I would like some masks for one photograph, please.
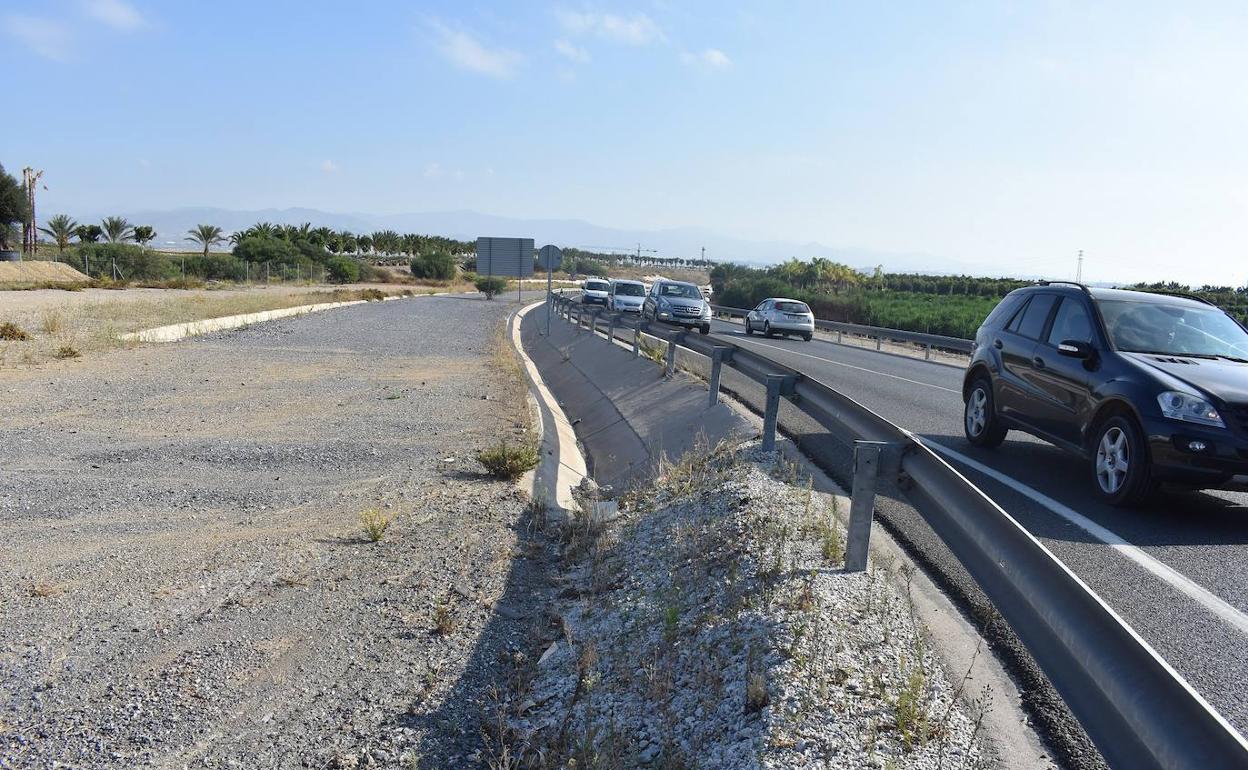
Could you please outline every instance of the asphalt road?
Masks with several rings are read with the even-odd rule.
[[[748,347],[825,382],[927,441],[1010,513],[1101,596],[1241,732],[1248,732],[1248,701],[1242,698],[1248,663],[1248,495],[1223,491],[1162,493],[1142,509],[1122,510],[1099,503],[1091,489],[1092,480],[1085,462],[1036,439],[1013,431],[998,450],[973,448],[962,436],[961,369],[823,341],[747,337],[738,324],[714,321],[712,335]]]

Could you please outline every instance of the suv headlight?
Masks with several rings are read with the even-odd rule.
[[[1158,402],[1162,412],[1165,417],[1182,421],[1221,428],[1225,427],[1224,423],[1217,411],[1207,400],[1188,393],[1173,391],[1162,392],[1158,397]]]

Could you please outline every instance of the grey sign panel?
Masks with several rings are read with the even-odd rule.
[[[552,245],[548,245],[542,247],[539,251],[539,261],[543,268],[549,271],[553,269],[558,269],[562,263],[562,255],[561,250],[557,247]]]
[[[517,277],[532,276],[534,268],[533,257],[535,241],[531,238],[510,238],[478,237],[477,242],[477,274],[482,275]]]

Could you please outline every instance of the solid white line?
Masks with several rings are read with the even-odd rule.
[[[1197,602],[1214,615],[1242,633],[1248,634],[1248,616],[1208,590],[1127,541],[1121,536],[1029,486],[965,455],[935,442],[923,441],[926,446],[989,477],[1034,500],[1132,561],[1175,589]]]
[[[805,353],[799,352],[786,348],[752,340],[745,344],[757,345],[783,351],[795,355],[805,357],[848,368],[898,380],[917,385],[952,393],[961,394],[961,390],[953,389],[874,370],[845,363]]]

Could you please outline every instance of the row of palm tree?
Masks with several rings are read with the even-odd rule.
[[[236,245],[246,238],[257,237],[276,238],[293,242],[303,241],[337,254],[368,255],[391,257],[403,255],[410,256],[437,251],[445,251],[456,254],[469,253],[475,248],[474,244],[438,236],[415,234],[401,234],[393,230],[384,230],[366,234],[356,234],[346,230],[336,231],[327,227],[313,227],[310,222],[299,225],[279,225],[266,222],[260,222],[248,228],[233,233],[229,240]]]
[[[79,243],[95,243],[103,239],[110,243],[121,243],[133,241],[144,247],[157,237],[154,228],[144,225],[135,226],[122,217],[105,217],[100,225],[79,223],[66,214],[58,214],[47,221],[39,231],[47,235],[57,244],[59,254],[63,254],[73,238],[77,238]]]

